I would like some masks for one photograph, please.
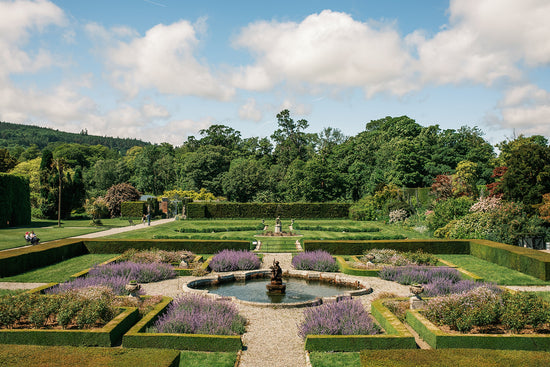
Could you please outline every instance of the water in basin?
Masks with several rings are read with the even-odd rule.
[[[195,289],[203,289],[215,294],[222,296],[233,296],[241,300],[253,302],[268,303],[292,303],[309,301],[319,297],[329,297],[344,294],[345,291],[356,290],[355,287],[332,284],[325,282],[316,281],[294,278],[285,278],[284,281],[286,285],[286,294],[267,294],[266,285],[271,282],[266,278],[243,281],[237,281],[211,285],[194,286]]]

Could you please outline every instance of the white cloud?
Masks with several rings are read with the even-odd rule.
[[[539,88],[534,85],[523,85],[512,88],[506,92],[504,97],[499,105],[501,116],[496,122],[501,128],[514,129],[519,133],[527,135],[536,134],[550,136],[550,100],[550,92]]]
[[[392,25],[374,25],[356,21],[348,14],[327,10],[309,16],[300,23],[289,22],[283,23],[261,21],[244,28],[234,42],[234,46],[248,48],[256,58],[256,64],[243,67],[233,81],[240,87],[255,90],[264,90],[286,80],[287,84],[298,83],[308,83],[332,86],[365,87],[398,78],[405,72],[410,58],[398,33]]]
[[[258,107],[255,99],[253,98],[249,98],[246,103],[240,107],[239,112],[239,117],[244,120],[250,120],[255,122],[259,122],[262,118],[262,113]]]
[[[183,20],[169,25],[159,24],[148,30],[144,37],[134,37],[127,42],[120,41],[105,51],[106,63],[111,70],[111,75],[114,85],[132,97],[137,95],[142,89],[153,88],[164,94],[183,95],[191,95],[220,100],[228,100],[234,94],[234,90],[226,85],[212,73],[209,67],[195,57],[195,53],[198,43],[193,25],[187,21]],[[97,24],[90,24],[88,28],[90,32],[103,39],[110,33]],[[130,36],[129,32],[125,30],[124,36]],[[203,28],[202,21],[197,23]]]
[[[41,49],[38,50],[32,55],[23,50],[22,46],[26,44],[30,36],[30,31],[41,31],[49,25],[62,25],[65,21],[64,12],[59,8],[50,2],[42,0],[34,1],[19,0],[11,2],[0,2],[0,66],[0,78],[4,78],[11,73],[16,73],[33,72],[43,68],[49,66],[53,63],[52,58],[48,51]]]

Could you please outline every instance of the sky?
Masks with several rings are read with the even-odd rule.
[[[86,129],[90,135],[138,138],[153,143],[167,142],[178,146],[212,124],[226,125],[240,132],[243,137],[269,137],[277,128],[276,114],[287,108],[294,120],[305,119],[310,124],[306,132],[317,133],[330,126],[349,136],[360,134],[370,120],[407,115],[423,126],[438,125],[443,129],[457,129],[463,126],[478,127],[492,145],[522,134],[550,136],[550,8],[549,0],[411,0],[263,1],[96,0],[92,1],[56,0],[0,0],[0,121],[41,126],[77,133]]]

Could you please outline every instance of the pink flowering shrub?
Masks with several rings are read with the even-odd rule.
[[[351,299],[338,302],[324,304],[317,307],[307,308],[304,312],[304,321],[300,323],[298,327],[300,336],[304,338],[308,335],[375,335],[381,332],[380,328],[374,323],[369,314],[364,308],[360,301]]]
[[[484,212],[484,213],[497,211],[501,208],[502,204],[502,198],[493,196],[491,197],[480,197],[477,202],[474,203],[470,208],[470,212]]]

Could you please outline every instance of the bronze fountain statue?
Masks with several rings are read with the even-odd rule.
[[[273,265],[270,267],[271,271],[271,283],[266,285],[268,293],[277,294],[284,294],[286,289],[286,285],[282,281],[282,270],[279,264],[279,262],[274,260]]]

